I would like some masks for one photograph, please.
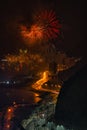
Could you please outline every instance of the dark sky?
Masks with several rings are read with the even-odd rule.
[[[81,56],[86,55],[86,4],[85,0],[81,1],[71,0],[23,0],[25,1],[19,0],[6,0],[8,1],[2,0],[4,1],[0,3],[0,54],[9,53],[15,51],[16,49],[21,47],[25,47],[25,46],[22,41],[17,32],[17,23],[20,22],[22,21],[20,20],[28,21],[28,20],[32,22],[31,17],[33,12],[36,11],[38,10],[36,9],[46,8],[50,8],[56,11],[57,16],[59,17],[60,21],[62,24],[62,32],[61,37],[59,42],[57,39],[56,43],[56,47],[57,45],[58,49],[64,51],[68,54],[72,56]]]

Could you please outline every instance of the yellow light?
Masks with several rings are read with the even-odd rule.
[[[32,87],[38,90],[39,89],[41,89],[41,87],[43,84],[44,83],[48,81],[48,73],[50,72],[46,71],[42,73],[42,78],[35,83]]]
[[[35,96],[38,97],[39,97],[39,94],[35,93]]]
[[[6,128],[10,128],[10,126],[11,125],[7,124]]]
[[[8,112],[11,112],[12,111],[11,108],[8,108]]]

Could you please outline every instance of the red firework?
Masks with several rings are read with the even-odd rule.
[[[52,39],[53,39],[57,38],[60,33],[61,23],[60,25],[59,20],[57,20],[55,12],[51,10],[52,11],[48,11],[47,10],[43,11],[39,13],[35,16],[35,21],[37,21],[37,23],[36,24],[42,28],[43,32],[43,38],[47,40]]]

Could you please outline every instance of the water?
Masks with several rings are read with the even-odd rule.
[[[10,128],[9,128],[11,124],[10,119],[14,117],[15,117],[15,121],[19,122],[20,123],[23,119],[28,118],[29,118],[30,113],[32,113],[35,108],[35,105],[42,99],[39,96],[39,94],[35,92],[29,90],[32,90],[30,89],[31,87],[29,86],[25,87],[25,86],[21,88],[15,88],[9,87],[11,88],[1,87],[0,90],[0,130],[1,130],[1,127],[3,124],[3,130],[10,130]],[[4,127],[5,125],[6,127],[5,129]]]
[[[22,103],[31,104],[37,103],[40,99],[38,94],[34,92],[30,91],[24,87],[22,88],[0,88],[0,109],[3,107],[10,105],[11,105],[15,102],[18,104]]]
[[[13,129],[16,130],[16,128],[14,129],[14,127],[22,127],[20,125],[22,121],[22,120],[27,119],[28,119],[31,114],[32,113],[33,113],[38,104],[38,102],[44,100],[44,101],[49,100],[45,98],[48,97],[50,101],[52,96],[53,97],[51,93],[42,91],[42,90],[40,91],[34,90],[34,92],[31,86],[17,87],[15,87],[15,88],[11,86],[12,87],[1,87],[0,90],[0,111],[3,113],[1,118],[0,121],[1,125],[0,127],[2,127],[3,124],[3,129],[4,130],[13,130]],[[44,95],[49,95],[47,96]],[[1,128],[0,129],[1,130],[2,130]]]

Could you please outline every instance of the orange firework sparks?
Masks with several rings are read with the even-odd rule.
[[[53,39],[58,38],[59,33],[60,35],[60,30],[61,26],[59,22],[59,19],[58,21],[56,15],[54,11],[49,11],[45,10],[43,11],[37,13],[39,14],[34,15],[34,24],[32,24],[30,28],[25,25],[21,25],[20,30],[21,28],[21,35],[22,37],[25,41],[26,42],[29,44],[32,43],[36,43],[37,41],[37,43],[41,41],[41,42],[43,41],[47,41]]]
[[[21,26],[21,33],[24,39],[28,40],[30,43],[33,43],[37,41],[37,40],[41,40],[43,37],[43,31],[41,27],[37,25],[32,25],[30,29],[29,29],[25,26]]]
[[[41,68],[39,66],[41,65],[42,66],[44,62],[44,60],[40,55],[36,54],[31,54],[26,51],[28,50],[24,50],[20,49],[19,52],[19,54],[15,55],[10,54],[5,56],[6,64],[4,63],[2,67],[4,71],[5,70],[9,70],[13,72],[13,71],[16,72],[25,72],[23,73],[27,72],[26,73],[31,70],[35,70]]]

